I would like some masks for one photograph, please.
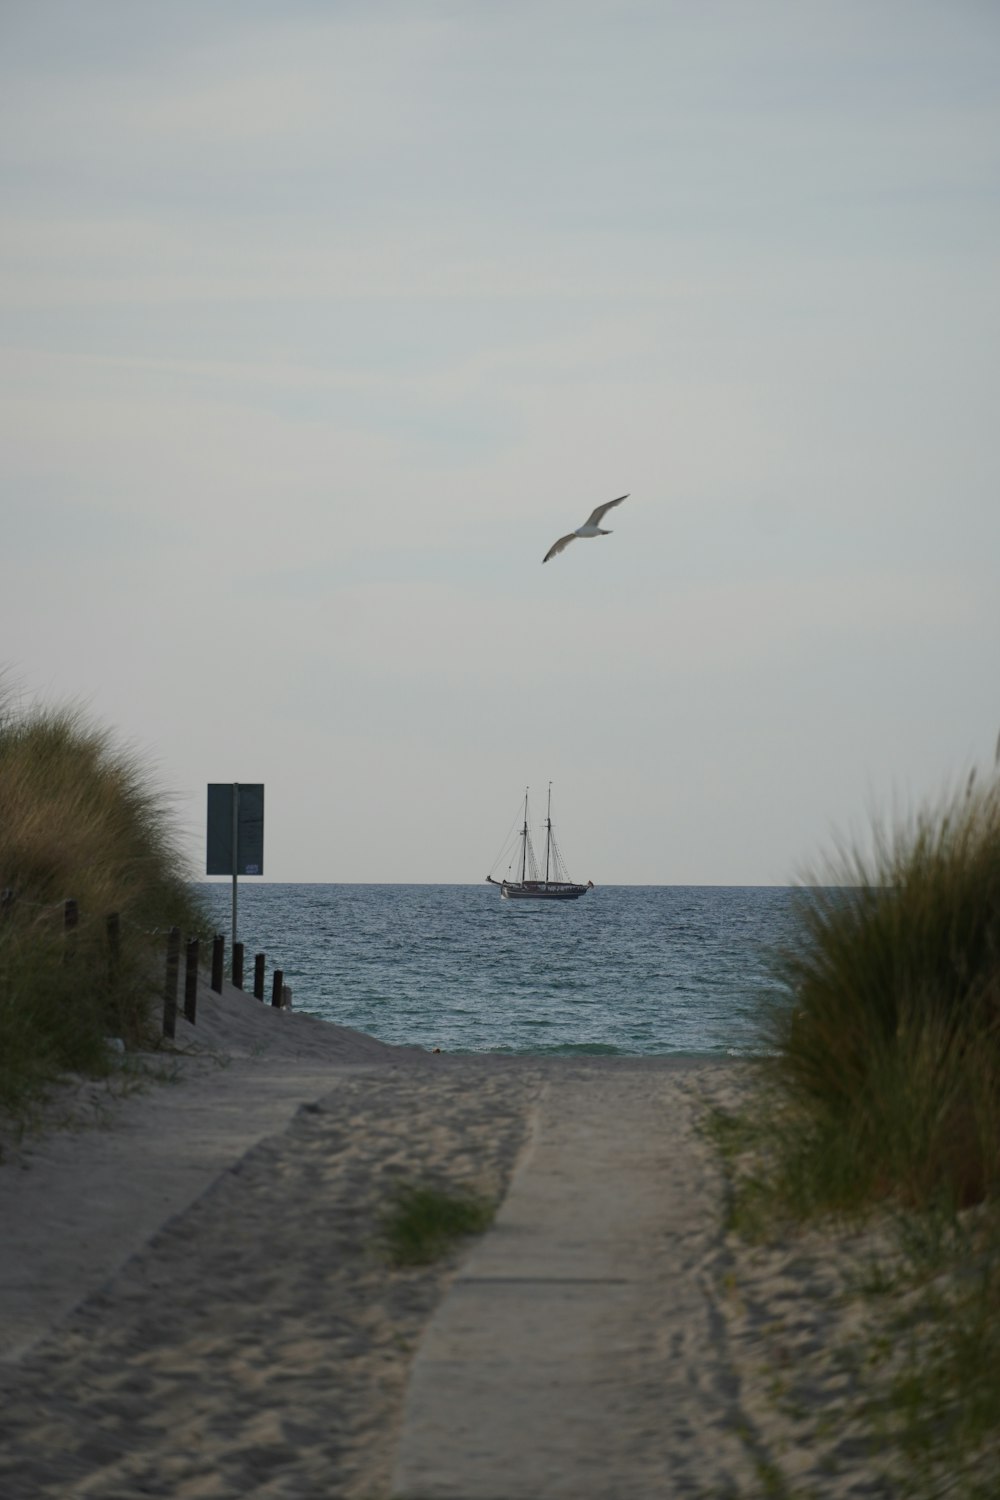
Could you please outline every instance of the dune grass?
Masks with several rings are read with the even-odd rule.
[[[206,930],[206,920],[191,892],[175,838],[170,808],[132,753],[115,746],[109,733],[89,723],[79,709],[19,709],[0,699],[0,890],[12,893],[0,916],[0,1111],[19,1118],[52,1080],[68,1070],[98,1075],[108,1068],[108,1036],[122,1037],[129,1047],[150,1039],[151,964],[160,944],[154,933],[176,923],[190,933]],[[71,934],[63,929],[65,899],[78,902],[79,924]],[[120,937],[114,944],[106,926],[109,913],[120,914]]]
[[[1000,1169],[1000,779],[979,788],[973,778],[962,795],[891,836],[878,836],[872,858],[854,857],[830,868],[825,879],[802,892],[799,908],[800,939],[777,957],[776,968],[791,1002],[775,1006],[768,1019],[766,1041],[774,1056],[771,1081],[786,1113],[800,1124],[781,1152],[791,1184],[807,1175],[817,1207],[847,1207],[890,1197],[917,1208],[946,1203],[959,1210],[996,1194]]]
[[[896,1250],[870,1297],[890,1297],[874,1318],[880,1332],[870,1351],[867,1417],[905,1461],[905,1494],[997,1494],[996,1454],[1000,1451],[1000,779],[995,774],[896,830],[876,833],[871,854],[841,854],[799,895],[796,934],[773,963],[782,996],[765,1019],[760,1093],[742,1115],[715,1117],[711,1128],[730,1169],[732,1229],[760,1239],[805,1222],[862,1220],[874,1214],[894,1226]]]

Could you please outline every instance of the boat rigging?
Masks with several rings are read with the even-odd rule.
[[[500,888],[501,899],[576,900],[593,888],[593,881],[583,885],[572,882],[567,875],[556,840],[551,817],[551,785],[550,781],[545,824],[545,844],[544,875],[540,870],[531,839],[529,813],[528,788],[525,793],[522,826],[505,845],[494,865],[494,871],[513,847],[507,875],[497,881],[492,870],[486,878],[487,882]]]

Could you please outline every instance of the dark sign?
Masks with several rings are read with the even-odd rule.
[[[208,784],[206,874],[211,875],[263,875],[264,784]],[[234,825],[237,830],[237,858],[234,866],[233,853]]]

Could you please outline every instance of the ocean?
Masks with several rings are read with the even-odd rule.
[[[288,884],[241,881],[238,894],[238,938],[246,945],[246,988],[252,989],[253,954],[267,954],[266,998],[270,999],[272,970],[281,967],[296,1009],[391,1042],[464,1053],[746,1056],[762,1050],[760,1020],[765,1003],[781,994],[769,969],[769,954],[792,934],[793,889],[777,887],[599,887],[575,903],[502,902],[495,886]],[[199,888],[228,943],[231,932],[231,883],[203,883]]]

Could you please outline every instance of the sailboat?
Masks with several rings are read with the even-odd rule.
[[[522,826],[508,840],[494,865],[494,871],[512,849],[507,877],[497,880],[492,872],[486,877],[487,883],[498,886],[502,899],[575,900],[594,888],[591,880],[585,886],[568,880],[556,841],[551,818],[551,784],[549,782],[547,812],[544,826],[546,831],[544,872],[542,876],[534,851],[529,830],[528,788],[525,794]]]

